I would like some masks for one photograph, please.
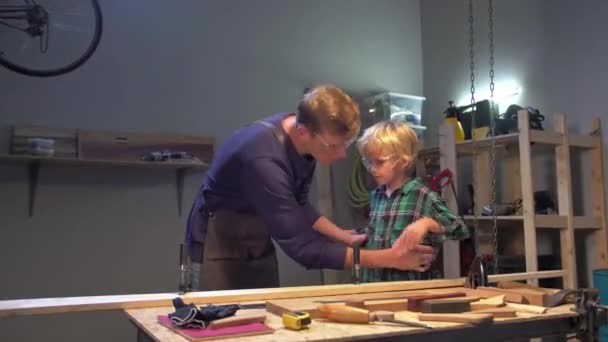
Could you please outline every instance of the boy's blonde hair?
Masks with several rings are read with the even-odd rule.
[[[362,136],[358,139],[357,144],[358,149],[362,156],[369,159],[375,157],[380,157],[384,154],[396,157],[407,164],[409,164],[408,171],[412,167],[417,156],[419,148],[419,144],[417,136],[415,132],[408,124],[401,121],[393,120],[388,120],[379,122],[365,130]]]
[[[314,133],[321,133],[321,131],[325,131],[330,134],[343,136],[348,139],[353,139],[359,134],[360,128],[360,118],[358,105],[350,96],[340,89],[332,85],[319,85],[306,92],[298,104],[297,122],[305,126]]]

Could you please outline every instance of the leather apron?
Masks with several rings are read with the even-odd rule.
[[[279,287],[278,265],[275,248],[265,223],[257,215],[245,214],[230,210],[208,211],[208,220],[202,264],[202,290],[219,290]],[[255,122],[266,126],[272,129],[275,136],[280,143],[284,143],[284,135],[276,126],[264,121]]]

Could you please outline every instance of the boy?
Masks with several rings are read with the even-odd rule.
[[[382,121],[367,129],[357,142],[357,146],[363,158],[363,163],[379,185],[371,194],[369,223],[366,229],[368,236],[365,248],[370,249],[381,249],[404,243],[408,244],[431,243],[437,251],[443,238],[457,240],[469,238],[469,231],[463,222],[448,208],[440,195],[432,191],[419,180],[411,178],[418,147],[418,140],[415,132],[405,123],[397,121]],[[383,268],[363,268],[362,273],[362,282],[431,279],[431,272],[407,271]],[[403,241],[398,238],[405,229],[414,231],[415,240]],[[444,232],[443,236],[435,233]]]

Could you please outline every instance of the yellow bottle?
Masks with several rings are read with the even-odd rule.
[[[463,128],[459,120],[460,118],[460,112],[457,107],[454,106],[453,101],[449,101],[449,107],[444,112],[445,115],[444,124],[449,124],[454,126],[455,134],[455,141],[461,141],[465,140],[465,136]]]

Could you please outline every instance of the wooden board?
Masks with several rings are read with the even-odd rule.
[[[500,295],[504,294],[505,296],[510,295],[514,296],[521,295],[523,298],[523,304],[529,304],[533,305],[542,306],[545,304],[545,300],[547,297],[547,293],[543,292],[525,288],[511,289],[503,289],[488,287],[479,287],[478,290],[483,291],[491,291],[496,292],[496,295]],[[506,297],[504,298],[509,301]]]
[[[181,296],[185,301],[197,304],[234,303],[264,301],[291,298],[300,298],[316,296],[358,296],[365,294],[376,294],[417,290],[426,292],[435,289],[451,288],[455,290],[461,291],[465,282],[464,278],[421,281],[382,282],[356,285],[352,284],[261,289],[191,292]],[[178,293],[158,293],[154,294],[144,294],[73,297],[21,299],[7,300],[0,301],[0,317],[27,315],[90,311],[159,307],[172,305],[172,299],[176,297]],[[488,280],[492,283],[502,281],[510,281],[556,277],[560,275],[562,271],[541,271],[539,272],[490,275]],[[487,298],[477,294],[472,295]]]

